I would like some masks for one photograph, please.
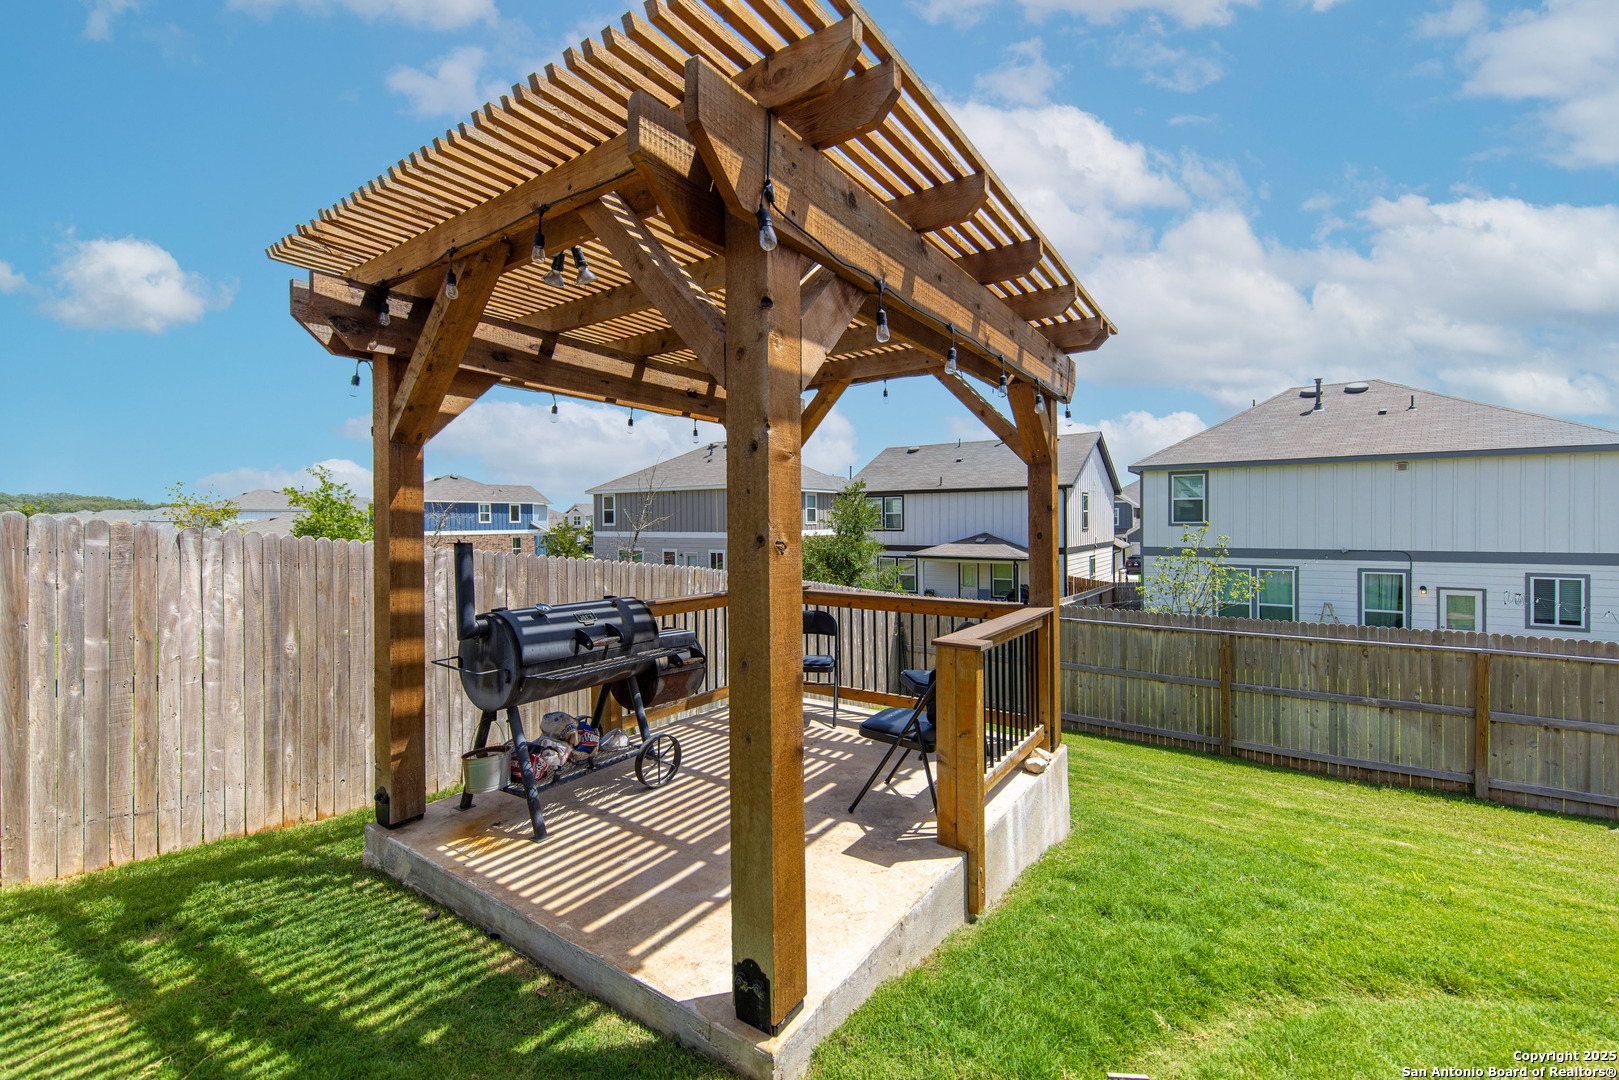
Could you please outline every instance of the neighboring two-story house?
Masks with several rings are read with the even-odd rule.
[[[1156,563],[1178,549],[1184,531],[1208,525],[1208,537],[1227,536],[1232,561],[1260,579],[1258,595],[1223,612],[1248,617],[1553,636],[1619,637],[1619,432],[1379,381],[1291,389],[1131,466],[1142,478],[1144,579],[1150,583]]]
[[[717,442],[591,488],[594,553],[600,558],[724,569],[726,552],[726,443]],[[848,482],[805,466],[802,470],[802,517],[804,534],[828,531],[825,522],[837,494]]]
[[[445,543],[457,540],[469,540],[476,549],[536,553],[536,538],[548,521],[548,498],[529,485],[486,485],[454,474],[429,479],[424,485],[424,529],[431,543]]]
[[[1028,579],[1027,465],[999,440],[887,448],[854,477],[867,483],[867,495],[880,504],[881,522],[876,536],[886,544],[883,562],[897,566],[909,591],[945,597],[996,598],[1019,596]],[[1059,436],[1060,543],[1068,575],[1114,579],[1114,499],[1120,485],[1100,432],[1080,432]]]

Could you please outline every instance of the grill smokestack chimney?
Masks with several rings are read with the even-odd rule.
[[[1323,407],[1323,394],[1322,387],[1323,379],[1318,377],[1314,379],[1315,385],[1315,390],[1314,394],[1315,402],[1312,411],[1322,411]]]
[[[469,542],[458,541],[454,545],[455,593],[458,640],[482,639],[488,636],[488,625],[477,618],[475,602],[474,567],[473,545]]]

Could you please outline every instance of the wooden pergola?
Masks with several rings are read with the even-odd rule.
[[[445,135],[275,244],[268,254],[312,272],[291,286],[291,312],[332,354],[372,362],[376,540],[375,784],[378,822],[398,827],[424,814],[423,448],[430,439],[492,386],[506,385],[720,422],[727,428],[731,766],[733,962],[755,961],[765,977],[772,1029],[802,1001],[806,983],[799,449],[849,385],[908,376],[936,377],[1028,464],[1030,603],[1053,605],[1060,583],[1055,404],[1074,392],[1073,352],[1098,348],[1115,329],[942,107],[853,0],[691,0],[647,0],[644,16],[631,13]],[[1048,651],[1041,683],[1055,718],[1058,680]],[[1001,414],[976,386],[1006,387],[1011,417]],[[768,219],[780,243],[768,251],[760,232]],[[596,276],[579,283],[577,258]]]

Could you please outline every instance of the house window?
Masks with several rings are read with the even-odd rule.
[[[1406,609],[1407,591],[1406,573],[1402,572],[1361,571],[1362,624],[1372,626],[1384,626],[1402,628],[1407,625]]]
[[[1088,575],[1092,580],[1096,579],[1096,556],[1092,554],[1089,558],[1089,566]]]
[[[1081,493],[1080,516],[1080,528],[1081,532],[1089,532],[1090,527],[1089,523],[1090,501],[1089,492]],[[1094,568],[1092,576],[1094,577]]]
[[[519,554],[522,552],[522,542],[523,538],[520,536],[515,536],[511,538],[513,552]]]
[[[803,493],[803,525],[808,526],[813,526],[817,524],[818,518],[818,509],[817,496],[813,493]]]
[[[632,562],[639,563],[644,561],[644,549],[629,549],[619,548],[617,551],[617,560],[623,562]]]
[[[1584,631],[1589,629],[1589,576],[1569,577],[1529,575],[1526,578],[1526,626]]]
[[[687,554],[685,557],[685,565],[689,567],[696,567],[700,565],[699,555],[694,554]]]
[[[677,566],[677,551],[666,549],[662,551],[662,564],[668,566]]]
[[[478,520],[479,524],[488,524],[492,522],[492,508],[491,504],[481,502],[478,506]]]
[[[1291,568],[1248,567],[1244,569],[1249,577],[1248,581],[1237,581],[1217,611],[1221,617],[1249,618],[1280,621],[1297,621],[1296,571]]]
[[[522,508],[521,504],[509,504],[508,519],[509,523],[520,523],[522,520]]]
[[[1207,473],[1171,473],[1169,477],[1170,503],[1170,524],[1207,524],[1206,492]]]
[[[913,558],[906,558],[882,556],[878,559],[879,569],[885,569],[891,566],[899,572],[900,587],[905,591],[913,594],[917,592],[917,561]]]
[[[889,496],[885,497],[869,497],[867,501],[876,504],[879,510],[879,518],[875,529],[885,531],[902,531],[904,527],[903,518],[903,496]]]
[[[615,526],[615,495],[603,495],[601,507],[602,524],[604,528]]]
[[[709,568],[715,570],[725,570],[725,551],[711,550],[709,553]]]
[[[991,596],[1000,599],[1015,599],[1015,571],[1014,564],[1007,562],[991,564],[990,570],[991,580]]]
[[[1438,590],[1439,614],[1439,625],[1441,629],[1476,632],[1486,632],[1486,594],[1485,590],[1451,589],[1442,588]]]

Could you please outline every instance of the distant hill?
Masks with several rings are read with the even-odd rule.
[[[126,509],[143,510],[154,509],[156,505],[139,499],[121,499],[114,497],[60,493],[8,494],[0,491],[0,511],[22,509],[26,504],[31,512],[62,513]]]

